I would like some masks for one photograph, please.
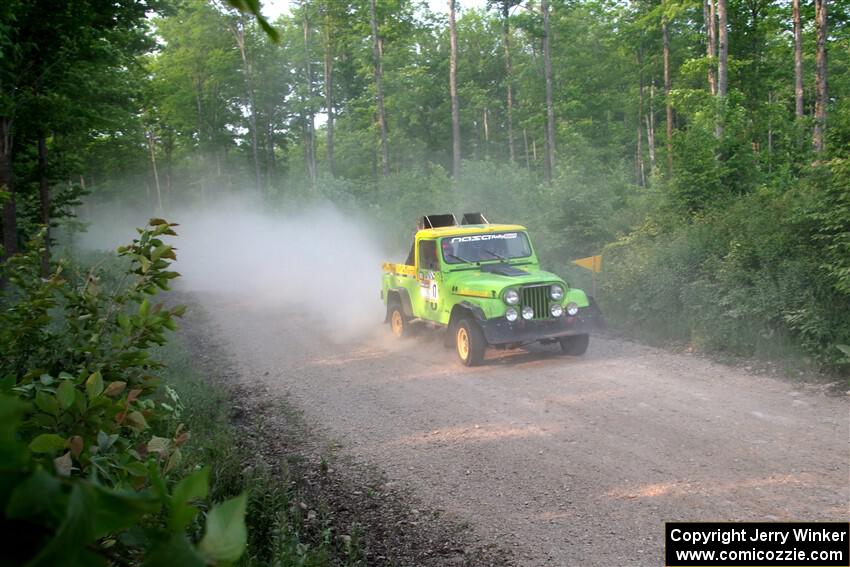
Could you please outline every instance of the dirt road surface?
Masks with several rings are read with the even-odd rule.
[[[378,322],[354,338],[340,339],[336,329],[290,307],[271,308],[206,294],[202,298],[218,334],[245,375],[264,382],[304,410],[308,419],[340,441],[351,454],[380,468],[391,481],[410,488],[423,502],[471,526],[476,538],[513,549],[513,560],[523,565],[662,565],[663,521],[760,520],[846,520],[850,515],[850,408],[847,396],[832,397],[780,380],[755,376],[726,366],[616,340],[593,338],[586,357],[565,359],[553,346],[489,354],[483,367],[464,369],[435,336],[396,341]]]

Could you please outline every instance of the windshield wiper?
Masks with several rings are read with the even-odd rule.
[[[504,262],[508,262],[509,258],[504,257],[488,249],[481,249],[481,251],[486,253]]]
[[[477,263],[470,260],[466,259],[457,255],[449,253],[444,253],[444,255],[448,258],[453,258],[460,261],[464,263]]]

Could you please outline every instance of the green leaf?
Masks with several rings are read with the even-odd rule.
[[[0,378],[0,392],[7,392],[13,388],[16,384],[16,378],[14,374],[10,374]]]
[[[55,416],[60,413],[58,401],[56,399],[53,395],[43,390],[41,390],[36,393],[35,404],[40,410],[48,414]]]
[[[171,496],[171,510],[170,527],[176,531],[182,531],[192,520],[198,512],[197,508],[188,504],[191,500],[207,498],[209,488],[209,467],[204,467],[183,479],[175,486]]]
[[[150,303],[148,299],[144,299],[140,305],[139,311],[139,315],[142,319],[146,319],[150,311]]]
[[[62,519],[67,501],[67,496],[62,493],[62,481],[40,468],[34,471],[27,479],[15,486],[5,511],[8,518],[30,518],[45,516],[58,521]]]
[[[76,483],[72,489],[64,519],[51,541],[45,546],[41,550],[37,557],[29,563],[27,567],[51,567],[57,565],[62,565],[66,567],[73,567],[89,565],[103,565],[106,561],[87,550],[86,545],[94,541],[93,530],[93,516],[92,512],[96,506],[89,491],[85,487],[84,483]]]
[[[172,248],[170,245],[161,245],[154,250],[151,255],[151,260],[155,261],[159,259],[164,256],[167,258],[170,256],[166,253],[169,253]]]
[[[36,453],[45,453],[54,452],[63,449],[66,444],[66,440],[58,435],[54,434],[41,434],[32,441],[29,446],[30,450]]]
[[[70,380],[63,380],[57,390],[56,396],[62,409],[67,409],[74,403],[75,397],[75,388],[73,384]]]
[[[199,545],[199,550],[203,556],[212,562],[235,562],[243,554],[247,540],[247,531],[245,523],[245,515],[247,503],[247,498],[245,493],[214,506],[207,516],[206,532]]]
[[[0,470],[14,470],[24,466],[29,461],[29,454],[24,444],[17,433],[23,414],[27,406],[15,398],[5,395],[0,395]]]
[[[142,567],[171,567],[177,565],[184,567],[206,567],[207,563],[197,552],[192,546],[183,533],[174,533],[170,539],[156,546],[146,554],[146,557]]]
[[[148,474],[148,470],[146,466],[142,463],[137,461],[133,461],[124,466],[124,469],[134,477],[146,477]]]
[[[97,505],[91,512],[93,516],[93,531],[96,539],[128,528],[132,526],[145,515],[158,512],[161,508],[161,502],[149,492],[128,492],[111,489],[96,485],[90,485]]]
[[[42,374],[39,379],[42,384],[46,386],[50,386],[54,382],[54,378],[48,374]]]
[[[92,400],[101,394],[104,389],[104,383],[100,372],[98,371],[90,375],[86,382],[86,391],[89,399]]]
[[[124,313],[120,313],[117,317],[117,321],[119,325],[124,331],[128,331],[131,325],[129,317]]]

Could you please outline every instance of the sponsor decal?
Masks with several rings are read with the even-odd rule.
[[[437,302],[439,299],[439,293],[438,286],[435,275],[433,271],[423,272],[420,275],[420,294],[426,301]]]
[[[470,235],[450,238],[452,243],[460,243],[469,242],[486,241],[498,239],[515,239],[519,235],[516,233],[500,233],[496,234],[490,234]]]

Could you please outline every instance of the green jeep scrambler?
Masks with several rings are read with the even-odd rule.
[[[407,263],[402,264],[384,263],[381,296],[386,305],[386,319],[394,335],[402,337],[410,334],[413,322],[448,328],[447,343],[454,343],[460,361],[468,367],[482,362],[487,347],[512,348],[535,342],[559,342],[563,353],[571,355],[583,355],[588,347],[590,330],[595,322],[594,310],[588,297],[582,290],[570,288],[566,282],[554,274],[542,271],[525,227],[517,225],[489,224],[481,213],[465,214],[460,225],[453,214],[422,216]]]

